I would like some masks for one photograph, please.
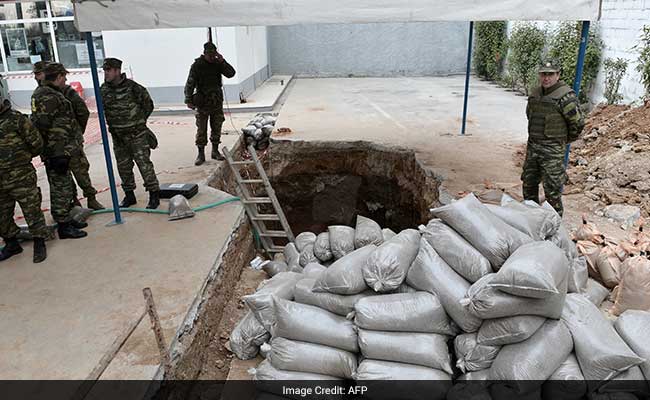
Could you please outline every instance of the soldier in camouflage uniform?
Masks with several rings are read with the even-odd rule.
[[[71,103],[78,123],[80,127],[81,134],[78,138],[78,149],[71,155],[70,164],[71,171],[78,185],[82,188],[84,196],[87,200],[88,208],[95,210],[105,209],[103,205],[97,201],[96,196],[97,190],[93,187],[89,173],[90,165],[85,153],[83,146],[83,133],[85,132],[90,113],[84,101],[74,89],[70,85],[65,85],[63,89],[63,94]],[[33,72],[36,80],[40,84],[44,77],[44,69],[48,62],[40,61],[34,64]],[[73,185],[73,205],[81,206],[77,196],[76,185]]]
[[[528,139],[526,157],[521,178],[523,182],[523,195],[525,199],[539,202],[539,183],[543,184],[546,199],[561,216],[563,212],[563,207],[561,198],[563,185],[566,181],[566,173],[563,161],[567,143],[575,141],[582,131],[584,124],[583,118],[575,92],[567,85],[559,79],[561,70],[551,62],[545,62],[539,70],[540,87],[535,88],[529,97],[526,111],[528,119]]]
[[[47,258],[45,240],[49,236],[41,206],[42,197],[40,189],[37,185],[37,178],[36,171],[31,162],[33,157],[37,156],[41,153],[43,146],[43,140],[38,130],[33,127],[28,117],[17,111],[12,110],[10,102],[0,96],[0,235],[5,243],[5,247],[0,253],[0,261],[4,260],[23,251],[17,239],[20,230],[14,221],[15,202],[19,203],[34,241],[33,263],[40,263]]]
[[[185,87],[185,102],[190,109],[196,110],[196,121],[197,131],[195,143],[198,149],[198,155],[194,165],[202,165],[205,161],[204,149],[207,144],[207,126],[210,121],[211,134],[210,139],[212,145],[211,158],[217,160],[224,160],[218,149],[220,141],[222,125],[225,120],[223,108],[222,75],[228,78],[235,76],[236,71],[217,51],[216,45],[208,41],[204,46],[204,53],[196,59],[191,67]]]
[[[148,209],[155,209],[160,205],[159,184],[150,155],[151,150],[157,148],[157,141],[152,131],[147,127],[146,123],[154,108],[153,102],[146,88],[129,79],[121,71],[122,61],[115,58],[106,58],[103,65],[105,76],[105,83],[100,87],[105,109],[106,120],[112,137],[117,166],[125,196],[119,207],[125,208],[137,203],[134,192],[136,185],[133,171],[134,161],[138,168],[144,181],[145,188],[149,193]]]
[[[44,162],[50,186],[51,210],[52,215],[58,226],[58,234],[61,239],[86,237],[87,233],[81,230],[88,224],[73,220],[70,215],[74,184],[69,167],[71,155],[78,146],[77,141],[80,129],[74,115],[71,103],[63,95],[62,90],[65,85],[67,72],[61,63],[50,63],[44,67],[45,78],[32,95],[32,123],[40,132],[44,141],[44,148],[41,156]]]

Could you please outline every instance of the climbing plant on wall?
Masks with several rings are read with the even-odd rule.
[[[607,104],[616,104],[624,98],[619,92],[621,81],[628,67],[628,61],[622,58],[612,59],[614,58],[608,58],[604,60],[605,84],[604,96],[607,100]]]
[[[507,51],[507,21],[486,21],[484,22],[476,22],[475,27],[475,38],[474,60],[475,70],[478,75],[487,79],[492,80],[498,79],[502,71],[505,58]]]

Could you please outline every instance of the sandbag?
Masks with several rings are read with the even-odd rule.
[[[471,286],[467,293],[467,298],[461,300],[461,304],[466,307],[471,314],[481,319],[490,319],[508,317],[522,315],[533,315],[556,319],[560,318],[566,295],[567,282],[565,281],[560,285],[559,289],[560,293],[546,299],[538,299],[515,296],[501,291],[488,285],[493,278],[495,274],[489,274],[482,278]]]
[[[648,339],[650,336],[650,312],[637,310],[627,310],[621,314],[614,324],[615,329],[620,336],[633,351],[639,356],[646,360],[640,366],[646,380],[650,380],[650,346],[648,346]]]
[[[612,245],[607,245],[601,249],[596,259],[596,267],[602,280],[601,282],[608,288],[612,289],[619,284],[620,278],[619,271],[621,266],[621,262],[616,253],[616,249]]]
[[[627,310],[650,310],[650,260],[642,256],[636,256],[627,261],[628,266],[622,278],[616,294],[614,307],[612,309],[613,314],[619,315]]]
[[[414,288],[405,283],[403,283],[395,290],[389,293],[392,293],[390,294],[399,293],[414,293],[418,291]]]
[[[576,357],[572,352],[567,358],[550,377],[548,381],[543,384],[542,389],[542,396],[544,400],[573,400],[582,399],[587,393],[588,388]]]
[[[244,360],[252,359],[256,357],[259,351],[259,347],[270,338],[270,334],[251,312],[249,311],[240,322],[236,325],[231,334],[229,341],[231,350],[239,359]]]
[[[311,291],[316,281],[315,279],[303,279],[296,283],[294,294],[295,301],[304,304],[313,305],[341,316],[346,316],[354,310],[354,306],[359,299],[366,297],[375,295],[376,293],[370,290],[367,290],[358,294],[345,296],[331,293],[320,293]]]
[[[300,267],[299,263],[300,259],[300,252],[296,248],[294,243],[288,243],[284,248],[283,254],[286,262],[290,270],[295,267],[301,268]]]
[[[291,371],[285,371],[274,367],[269,360],[264,360],[255,368],[248,370],[248,373],[251,374],[256,388],[262,391],[276,394],[298,400],[306,398],[298,393],[292,394],[284,393],[288,382],[292,382],[291,389],[296,390],[300,388],[311,389],[313,394],[314,387],[318,386],[324,388],[333,388],[342,384],[343,380],[337,377],[319,374]],[[340,395],[323,395],[318,398],[327,399],[343,399]],[[316,383],[313,381],[330,381],[328,382]],[[295,381],[308,381],[303,383],[298,383]],[[236,398],[241,396],[233,396],[229,398]]]
[[[431,210],[434,216],[441,219],[464,237],[474,247],[490,261],[493,270],[497,271],[505,261],[517,248],[534,240],[530,237],[505,223],[498,217],[490,212],[472,193],[465,197],[450,204]]]
[[[579,254],[585,257],[588,267],[588,276],[601,282],[602,282],[602,278],[600,275],[597,265],[597,259],[602,247],[589,241],[578,241],[576,245]]]
[[[584,215],[582,218],[582,225],[578,228],[574,234],[574,241],[589,241],[595,244],[603,244],[605,240],[604,236],[598,229],[595,224],[588,222]]]
[[[357,359],[356,355],[347,351],[317,344],[291,340],[280,337],[275,337],[270,344],[270,349],[267,358],[274,367],[282,370],[313,373],[351,379],[357,368]]]
[[[305,266],[303,270],[303,274],[305,278],[317,279],[321,274],[327,270],[328,269],[324,266],[318,263],[310,263]]]
[[[487,209],[512,227],[525,234],[537,241],[541,241],[551,237],[556,234],[561,223],[561,219],[558,214],[552,213],[545,209],[538,206],[528,206],[515,201],[511,201],[501,206],[486,204]]]
[[[588,278],[587,289],[583,295],[596,306],[599,307],[602,303],[609,295],[610,291],[594,279]]]
[[[594,304],[582,295],[574,294],[568,294],[562,314],[562,319],[567,325],[570,330],[574,340],[575,352],[581,368],[586,380],[602,381],[611,379],[630,368],[641,364],[644,360],[635,354],[616,332],[612,325]]]
[[[271,277],[273,277],[281,272],[287,272],[289,268],[287,264],[285,262],[277,261],[270,261],[262,266],[262,269]]]
[[[497,346],[482,345],[477,342],[477,333],[471,333],[469,334],[462,334],[457,336],[454,341],[455,352],[457,360],[456,365],[463,373],[482,370],[490,368],[501,347]]]
[[[376,246],[372,245],[368,245],[349,254],[333,263],[320,277],[314,286],[314,291],[319,292],[327,292],[345,295],[357,294],[368,289],[362,270],[371,254],[376,250]]]
[[[379,246],[383,243],[382,227],[371,219],[358,215],[357,217],[354,243],[356,249],[372,244]]]
[[[466,280],[472,284],[482,277],[493,271],[489,261],[477,250],[458,233],[438,219],[429,221],[423,233],[423,237],[434,249],[447,264]]]
[[[547,321],[545,317],[529,315],[521,315],[517,316],[484,320],[477,334],[477,343],[489,346],[500,346],[510,344],[518,343],[528,339]]]
[[[465,332],[476,332],[481,324],[481,320],[469,312],[460,302],[465,296],[471,285],[466,281],[451,268],[445,262],[435,251],[425,239],[421,239],[419,252],[407,275],[407,284],[419,290],[436,294],[446,311],[456,324]]]
[[[302,304],[273,297],[273,302],[276,320],[271,330],[273,336],[329,346],[353,352],[358,352],[357,334],[353,323],[345,318],[314,306]]]
[[[650,396],[650,389],[646,380],[639,366],[635,366],[621,373],[615,377],[599,386],[597,390],[600,393],[614,393],[616,394],[626,392],[634,393],[639,397],[647,400]],[[596,387],[597,383],[591,385]]]
[[[412,229],[408,229],[401,232],[393,238],[379,246],[370,256],[362,268],[364,278],[368,286],[377,292],[389,292],[398,288],[404,281],[408,272],[409,267],[417,255],[420,241],[420,235],[418,231]]]
[[[331,251],[335,259],[339,259],[352,252],[355,250],[354,241],[355,232],[353,228],[347,226],[337,225],[328,227],[330,246]]]
[[[400,362],[415,365],[420,365],[441,370],[453,374],[446,336],[438,334],[406,332],[393,332],[358,329],[359,345],[362,355],[366,358],[378,360]]]
[[[390,380],[401,381],[406,381],[429,380],[433,381],[446,380],[451,381],[450,375],[443,371],[422,366],[395,362],[366,359],[359,364],[354,380],[359,381],[364,381],[379,380],[386,381]]]
[[[585,293],[587,289],[588,275],[588,268],[586,259],[583,255],[575,258],[569,263],[568,280],[568,286],[567,293]]]
[[[383,228],[382,231],[383,241],[385,242],[389,240],[393,237],[397,235],[394,231],[388,228]]]
[[[241,297],[244,302],[267,331],[271,331],[271,327],[274,321],[274,317],[272,297],[275,297],[289,300],[293,299],[295,284],[304,277],[300,274],[292,272],[283,272],[266,281],[255,294]]]
[[[556,234],[551,237],[550,240],[552,242],[563,250],[568,260],[572,260],[578,256],[578,253],[575,244],[571,238],[571,236],[566,228],[563,223],[561,223]],[[561,218],[557,212],[548,202],[544,202],[541,207],[547,210],[552,212]]]
[[[302,253],[306,246],[311,245],[315,243],[317,237],[315,233],[309,232],[304,232],[295,237],[295,246],[298,251],[298,252]]]
[[[546,241],[528,243],[518,248],[503,265],[487,286],[496,288],[503,292],[518,296],[543,299],[559,294],[558,286],[567,279],[568,269],[568,262],[562,250],[550,242]]]
[[[310,263],[316,263],[319,261],[318,260],[314,253],[314,245],[312,244],[308,244],[310,245],[306,245],[300,255],[299,262],[300,266],[304,268],[304,267]]]
[[[329,261],[333,259],[333,255],[331,251],[330,245],[329,232],[323,232],[317,236],[317,238],[314,244],[314,254],[320,261],[325,262]]]
[[[373,330],[399,332],[411,332],[434,333],[451,335],[455,333],[442,305],[435,295],[425,292],[415,292],[417,293],[394,294],[366,297],[358,300],[354,307],[354,319],[357,326],[364,329]]]
[[[573,349],[573,343],[570,331],[562,321],[548,320],[530,338],[523,342],[504,346],[496,357],[490,370],[490,380],[505,380],[518,389],[519,393],[529,393],[539,389],[543,381],[547,380],[567,358]]]
[[[485,381],[489,380],[489,373],[490,375],[489,369],[485,369],[483,370],[468,372],[459,376],[457,379],[459,381]]]

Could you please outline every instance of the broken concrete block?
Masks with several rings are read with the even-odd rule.
[[[622,229],[626,230],[633,226],[637,222],[640,217],[640,209],[639,207],[621,204],[613,204],[604,208],[604,215],[606,218],[610,218],[620,224]]]

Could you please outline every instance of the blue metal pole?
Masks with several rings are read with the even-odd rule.
[[[464,99],[462,122],[461,135],[465,135],[466,129],[466,125],[468,102],[469,84],[470,80],[471,64],[472,49],[473,37],[473,26],[474,22],[470,20],[469,31],[469,36],[467,58],[467,62],[465,82]]]
[[[115,224],[121,224],[122,222],[114,174],[107,130],[105,120],[102,96],[101,96],[99,79],[93,39],[90,32],[85,33],[89,56],[90,68],[93,81],[94,91],[96,100],[99,123],[102,138],[102,142],[107,170],[115,219]]]
[[[580,92],[581,82],[582,78],[587,45],[589,34],[590,25],[590,21],[583,21],[580,46],[579,49],[577,64],[576,67],[576,74],[573,85],[573,89],[577,97]],[[570,149],[571,145],[567,143],[564,160],[564,166],[566,170],[569,161]]]

